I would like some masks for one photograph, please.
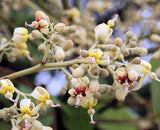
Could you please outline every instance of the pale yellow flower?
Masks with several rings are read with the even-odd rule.
[[[1,93],[7,98],[13,101],[12,97],[13,97],[14,90],[14,86],[12,82],[8,79],[4,79],[0,80],[0,93]]]

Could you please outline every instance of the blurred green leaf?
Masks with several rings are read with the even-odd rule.
[[[160,130],[160,106],[159,102],[160,96],[160,87],[159,82],[158,82],[154,80],[153,80],[151,84],[151,89],[152,103],[153,111],[155,116],[158,116],[158,121],[157,119],[158,122],[158,126]],[[156,60],[151,59],[153,60],[151,60],[152,67],[152,71],[155,71],[156,68],[160,67],[160,63],[159,65],[160,61],[160,59]]]

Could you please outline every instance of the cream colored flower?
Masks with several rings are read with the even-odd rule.
[[[14,90],[14,86],[12,82],[8,79],[3,79],[1,80],[0,81],[0,94],[1,92],[4,96],[12,101],[13,101],[12,97],[13,97]]]
[[[14,42],[19,43],[23,43],[27,41],[28,37],[28,30],[26,28],[22,27],[19,27],[15,28],[12,39],[13,41]]]
[[[60,107],[60,105],[58,104],[54,105],[52,101],[51,99],[50,101],[50,96],[46,89],[45,89],[42,87],[38,86],[38,88],[37,86],[31,94],[31,96],[39,102],[39,103],[36,107],[37,111],[44,105],[48,106],[49,107]]]
[[[22,99],[20,102],[20,110],[21,114],[18,116],[16,124],[18,125],[21,121],[24,121],[25,123],[25,128],[28,128],[29,124],[30,121],[31,123],[31,121],[36,119],[37,117],[38,119],[39,114],[35,112],[35,107],[33,103],[32,103],[30,99]]]

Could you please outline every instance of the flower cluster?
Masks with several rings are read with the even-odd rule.
[[[7,98],[12,101],[14,101],[14,105],[9,108],[5,108],[0,110],[0,114],[1,116],[0,118],[2,118],[5,120],[9,120],[12,122],[13,128],[18,129],[23,129],[21,128],[27,129],[31,129],[29,128],[36,129],[37,127],[41,129],[42,129],[46,128],[37,120],[36,120],[39,116],[39,111],[44,108],[47,106],[48,107],[62,107],[58,104],[54,105],[52,100],[50,100],[50,96],[48,92],[43,88],[40,86],[36,87],[31,94],[26,94],[22,92],[15,88],[12,82],[8,79],[3,79],[1,80],[0,81],[0,93],[4,95]],[[31,97],[36,100],[36,104],[35,104],[27,97]],[[12,99],[14,91],[17,95],[17,96],[15,100]],[[19,109],[18,106],[18,102],[20,102]],[[24,97],[20,100],[20,96]],[[9,113],[11,114],[6,114]],[[49,127],[48,128],[49,130]]]

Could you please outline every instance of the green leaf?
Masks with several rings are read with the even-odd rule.
[[[153,80],[151,84],[151,90],[152,104],[153,112],[155,116],[159,116],[158,117],[157,121],[159,129],[160,129],[160,106],[159,102],[160,96],[160,83],[154,80]],[[151,60],[152,67],[152,71],[155,71],[156,68],[160,67],[159,62],[160,64],[160,59],[156,60],[151,59],[153,60]]]

